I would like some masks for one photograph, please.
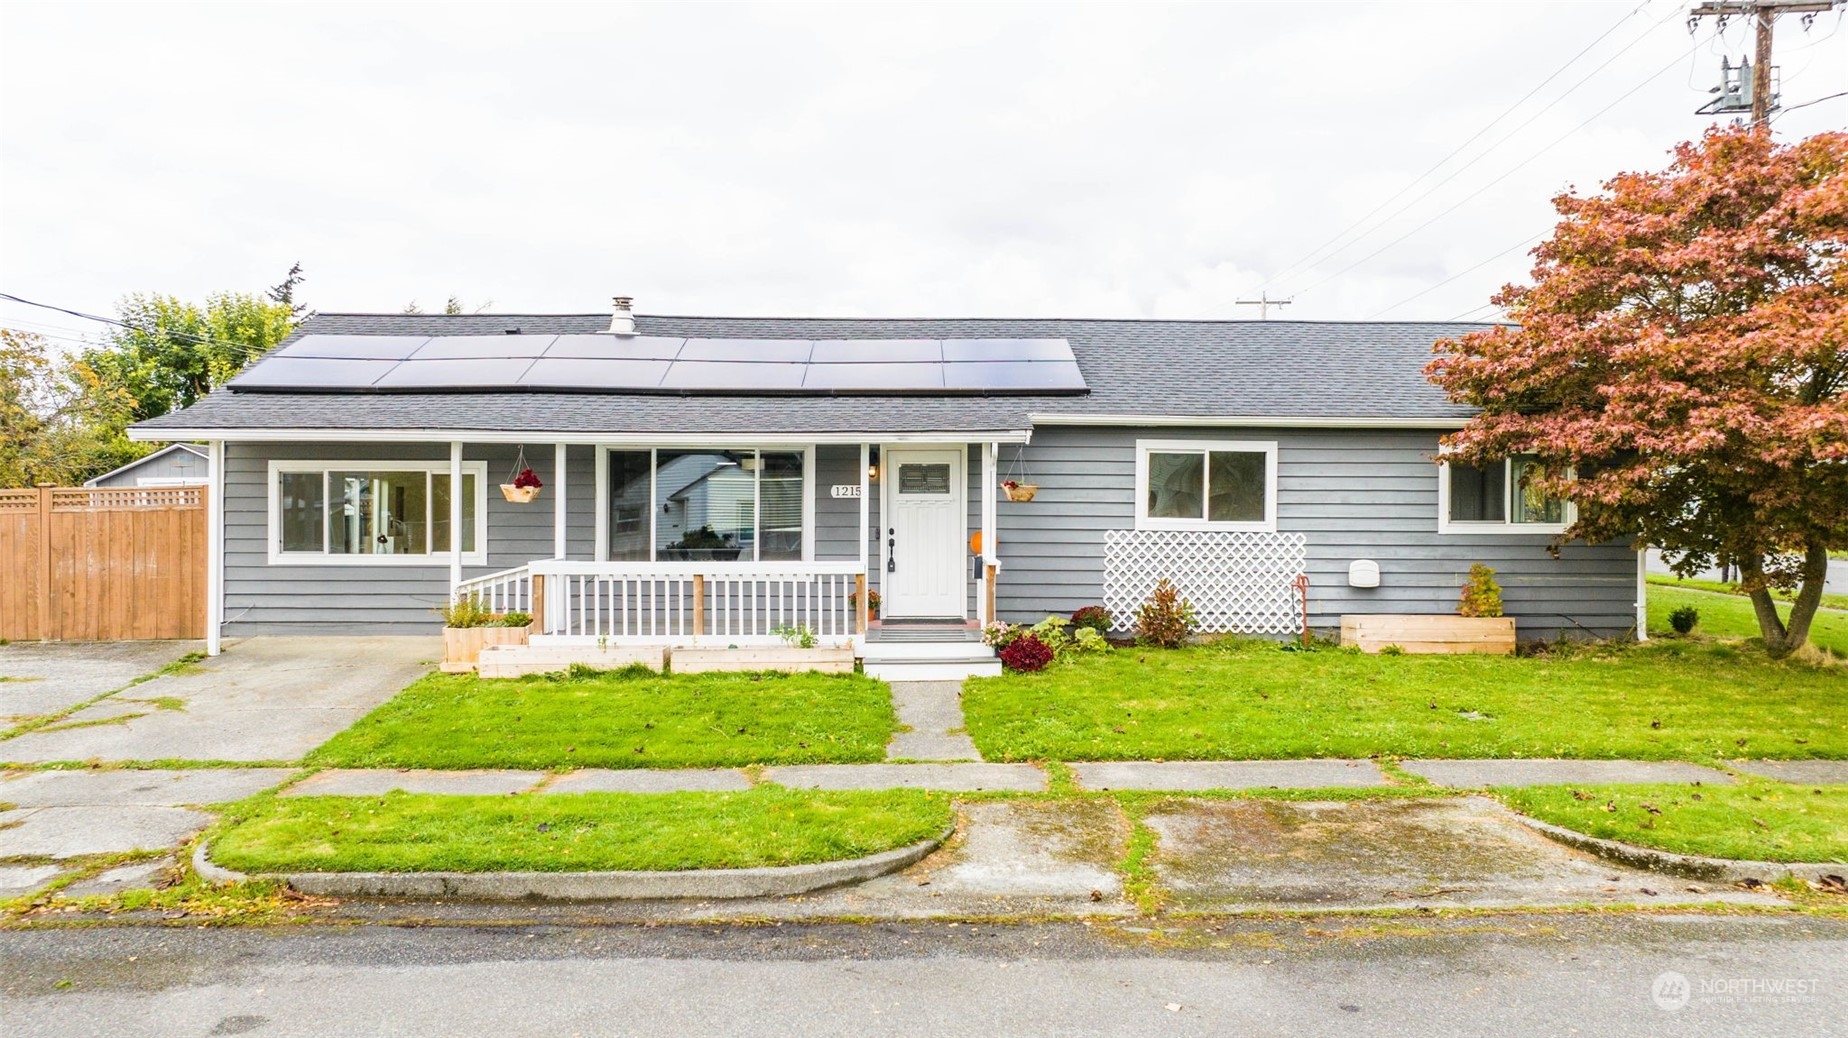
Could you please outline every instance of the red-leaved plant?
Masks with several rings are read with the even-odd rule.
[[[1025,633],[1016,638],[1000,651],[999,656],[1004,666],[1011,670],[1023,672],[1042,671],[1054,658],[1054,651],[1033,634]]]
[[[523,489],[530,488],[540,488],[544,485],[531,468],[527,467],[521,470],[514,479],[512,485],[517,488]]]

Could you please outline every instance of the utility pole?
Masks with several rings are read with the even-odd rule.
[[[1734,16],[1753,16],[1755,20],[1754,60],[1750,101],[1751,126],[1755,129],[1765,129],[1775,105],[1772,89],[1772,58],[1775,19],[1781,14],[1800,13],[1809,15],[1830,10],[1843,0],[1709,0],[1690,9],[1690,30],[1701,17],[1718,17],[1723,28],[1725,19]]]
[[[1270,299],[1265,292],[1261,290],[1259,300],[1235,300],[1235,305],[1256,305],[1260,307],[1260,320],[1267,319],[1268,309],[1274,306],[1278,307],[1291,305],[1292,299]]]

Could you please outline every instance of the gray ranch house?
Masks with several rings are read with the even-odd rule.
[[[228,385],[186,409],[135,426],[137,440],[206,443],[211,493],[210,649],[224,633],[431,633],[439,606],[462,595],[541,615],[534,644],[776,644],[775,628],[803,626],[883,667],[930,663],[982,672],[995,666],[975,628],[992,617],[1022,623],[1103,603],[1123,628],[1159,578],[1171,579],[1196,608],[1204,630],[1279,635],[1338,626],[1343,614],[1451,613],[1472,562],[1494,567],[1522,639],[1641,630],[1640,556],[1625,543],[1548,545],[1572,518],[1567,507],[1524,490],[1522,457],[1483,469],[1441,463],[1439,438],[1468,417],[1421,375],[1434,342],[1478,325],[1384,322],[724,318],[634,315],[622,298],[612,315],[319,315]],[[501,488],[530,467],[544,488],[528,503]]]

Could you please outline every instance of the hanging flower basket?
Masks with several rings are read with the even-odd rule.
[[[1015,502],[1029,502],[1034,498],[1039,488],[1037,484],[1029,483],[1023,483],[1012,480],[1002,482],[1001,487],[1009,500]]]
[[[511,482],[501,484],[500,488],[506,501],[519,504],[527,504],[532,502],[539,496],[543,483],[526,463],[522,446],[514,467],[515,471]]]

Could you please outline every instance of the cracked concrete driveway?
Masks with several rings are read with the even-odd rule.
[[[110,643],[22,642],[0,645],[0,726],[66,710],[96,696],[124,689],[135,679],[148,675],[202,647],[202,643],[181,641],[143,641]]]
[[[0,742],[0,762],[209,760],[230,761],[294,761],[386,700],[424,672],[440,653],[440,642],[429,637],[256,637],[228,643],[223,655],[140,684],[127,692],[101,700],[52,725]],[[54,645],[35,647],[54,657],[60,649],[73,661],[85,661],[96,645]]]

